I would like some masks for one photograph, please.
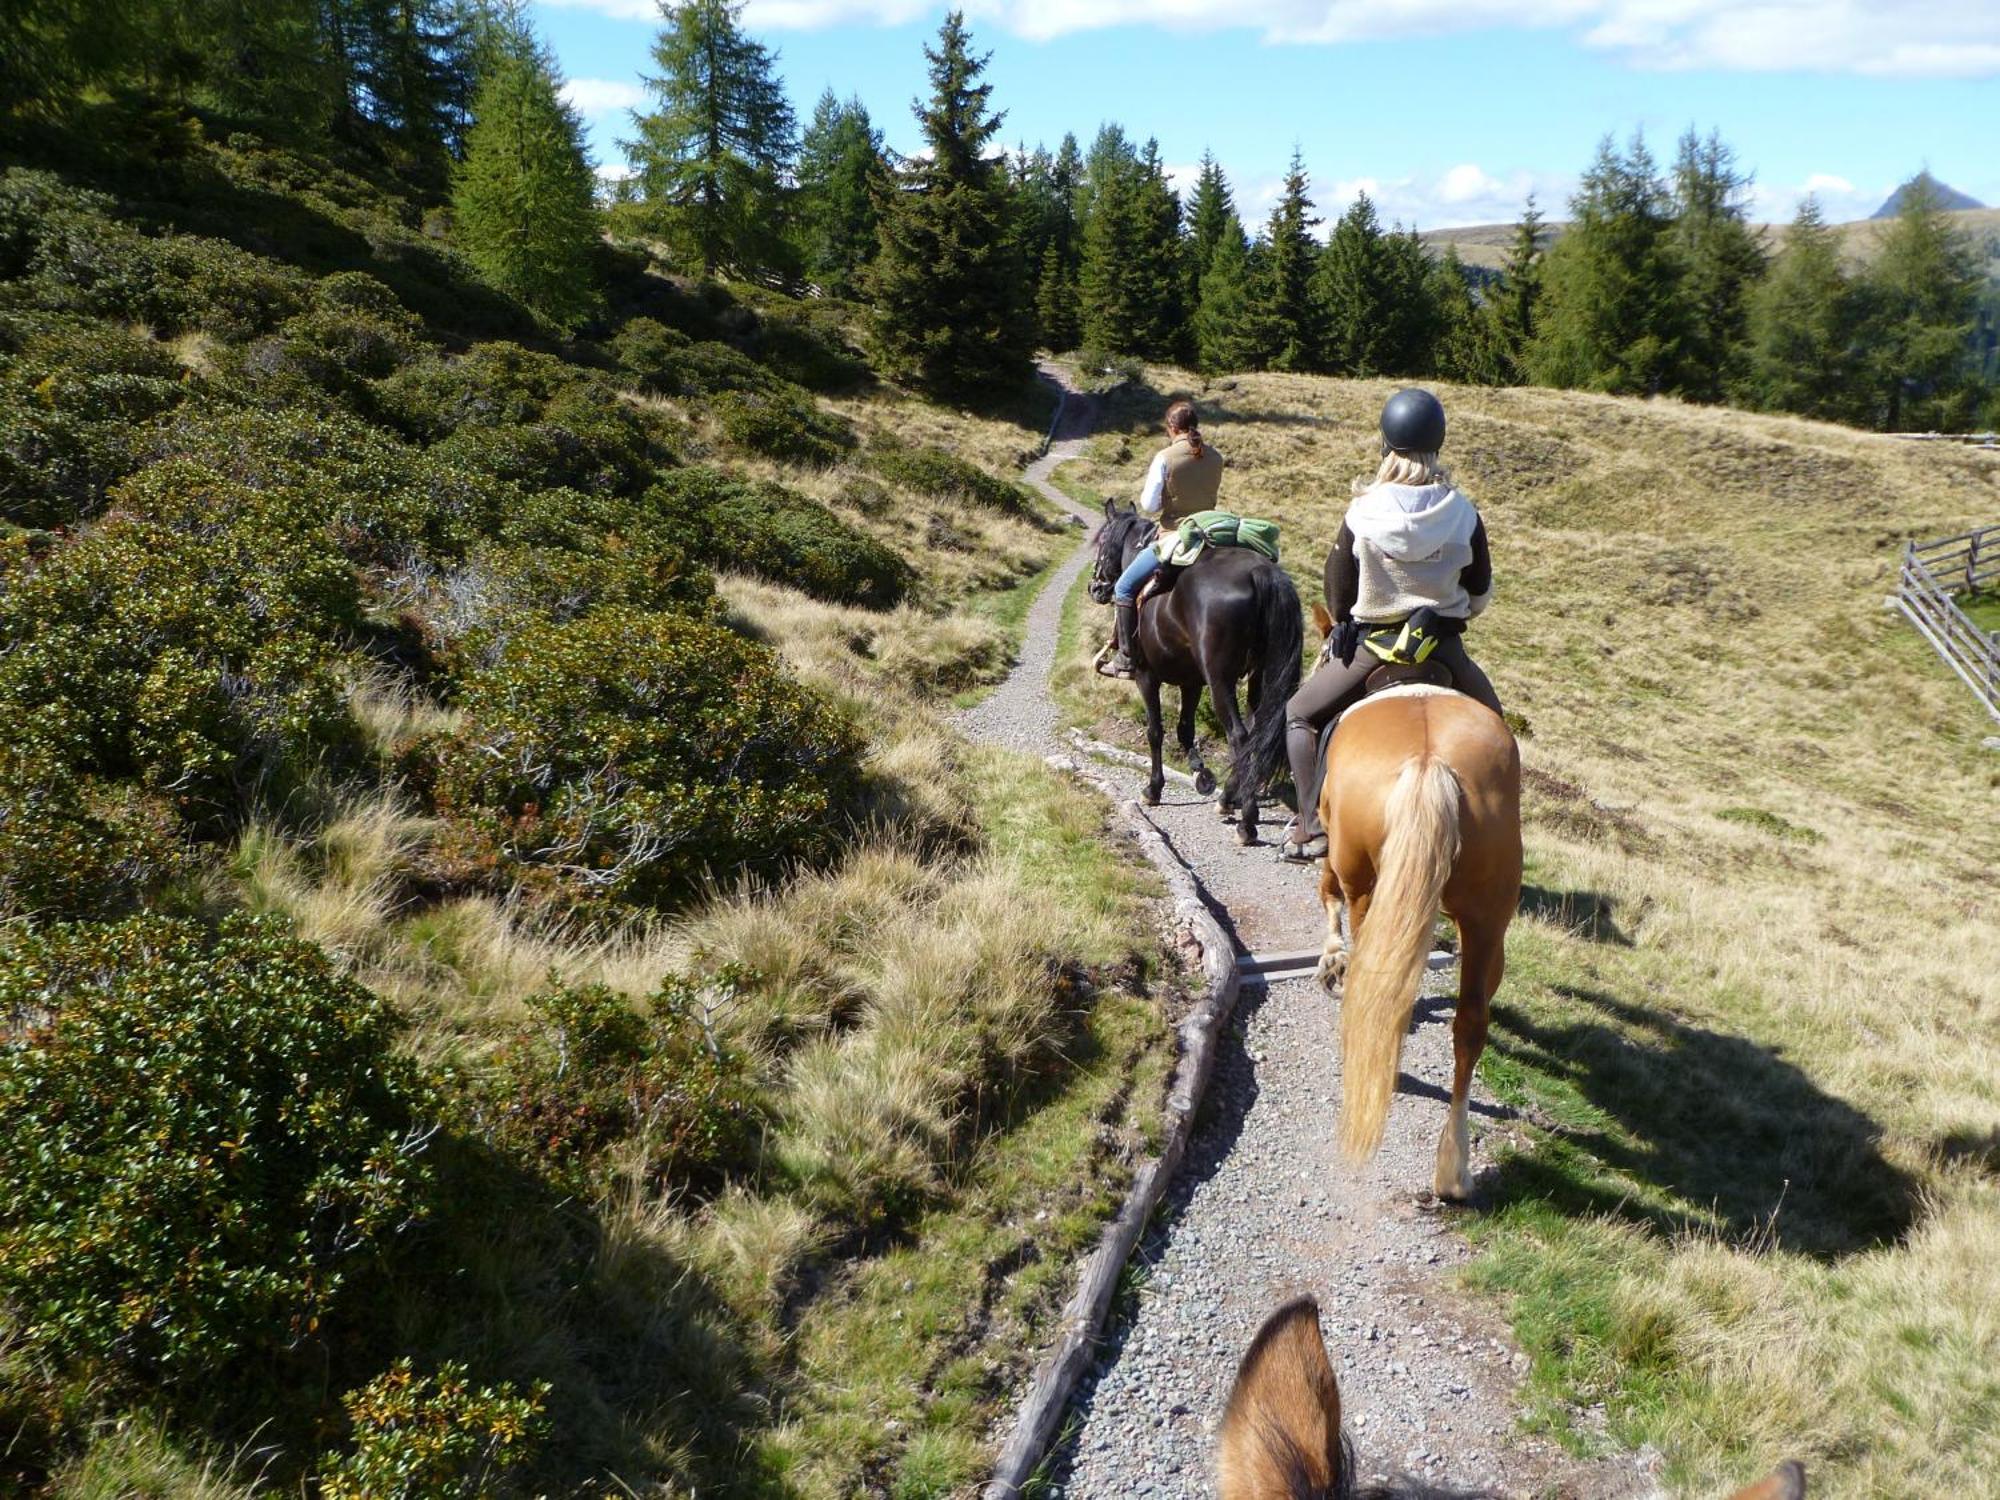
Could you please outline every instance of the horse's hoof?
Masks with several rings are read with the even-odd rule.
[[[1229,822],[1236,822],[1240,816],[1240,808],[1235,805],[1225,801],[1217,804],[1218,814],[1222,821]]]
[[[1161,788],[1148,787],[1144,792],[1143,799],[1145,806],[1156,807],[1161,804]]]
[[[1196,792],[1205,797],[1215,793],[1217,784],[1213,774],[1205,768],[1201,768],[1195,775],[1194,784]]]
[[[1348,955],[1345,949],[1323,952],[1315,971],[1315,976],[1329,995],[1338,996],[1348,967]]]
[[[1247,847],[1254,847],[1258,841],[1256,825],[1239,825],[1236,830],[1236,839],[1240,846]]]

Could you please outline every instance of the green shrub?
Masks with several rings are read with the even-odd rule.
[[[566,390],[548,402],[539,421],[509,426],[467,423],[434,447],[437,457],[534,489],[565,487],[592,493],[633,494],[644,488],[658,469],[674,463],[668,425],[661,417],[639,411],[609,388],[595,383]]]
[[[15,1022],[0,1050],[0,1293],[21,1336],[58,1358],[145,1376],[173,1393],[212,1398],[217,1376],[248,1373],[310,1343],[352,1294],[357,1272],[427,1206],[428,1178],[420,1158],[430,1104],[412,1063],[395,1048],[398,1020],[362,986],[337,974],[317,947],[290,939],[276,923],[232,917],[217,931],[147,917],[120,924],[60,926],[12,939],[0,953],[0,1011]]]
[[[393,311],[381,313],[368,306],[330,300],[285,320],[273,334],[241,345],[223,363],[224,371],[254,398],[273,405],[309,404],[322,394],[357,398],[365,410],[373,404],[366,382],[387,376],[417,359],[427,346],[420,321],[391,300]],[[357,275],[351,279],[368,283],[372,278]]]
[[[314,515],[280,495],[247,494],[217,485],[174,493],[179,510],[162,520],[116,513],[70,544],[12,559],[0,581],[0,711],[12,725],[31,726],[41,746],[80,776],[130,778],[173,798],[184,814],[212,832],[235,825],[254,791],[280,795],[329,763],[338,767],[358,753],[358,737],[346,704],[333,641],[352,627],[358,598],[352,569],[327,540]],[[212,500],[221,519],[204,526],[205,503]]]
[[[468,425],[498,427],[535,422],[558,394],[589,378],[572,365],[503,340],[478,344],[460,358],[430,357],[406,367],[377,385],[376,402],[381,414],[404,432],[421,440],[437,440]]]
[[[836,324],[813,320],[804,313],[764,313],[757,339],[757,352],[763,363],[779,376],[809,390],[830,392],[848,390],[865,383],[871,374],[865,360],[847,341]]]
[[[915,575],[897,554],[809,498],[772,482],[739,478],[713,468],[697,466],[665,474],[644,497],[666,519],[675,535],[686,537],[712,565],[751,572],[832,602],[886,609],[901,601]]]
[[[896,445],[874,449],[869,455],[870,465],[883,477],[929,498],[973,505],[1029,517],[1035,514],[1022,487],[994,477],[967,461],[934,447]]]
[[[77,775],[31,734],[17,734],[0,749],[0,920],[98,918],[121,915],[142,904],[158,905],[166,886],[191,874],[195,866],[169,802],[132,786]]]
[[[727,440],[737,447],[790,464],[820,468],[834,465],[857,442],[852,426],[843,416],[821,411],[805,394],[783,389],[766,392],[732,392],[715,397],[710,406]]]
[[[0,518],[43,528],[71,524],[98,512],[105,489],[142,460],[150,420],[183,401],[191,382],[167,350],[124,329],[61,315],[0,316]]]
[[[409,1360],[402,1359],[367,1385],[341,1398],[353,1429],[351,1453],[327,1456],[319,1482],[321,1500],[493,1500],[516,1492],[509,1480],[529,1462],[549,1431],[544,1412],[549,1386],[538,1382],[524,1395],[510,1381],[473,1390],[464,1367],[446,1360],[435,1377],[416,1375]]]
[[[662,396],[710,396],[730,392],[766,392],[785,389],[785,383],[753,359],[725,343],[694,340],[647,317],[628,321],[611,343],[613,355],[643,391]]]
[[[823,848],[832,836],[828,816],[852,782],[860,737],[843,715],[786,675],[771,652],[703,619],[611,608],[570,623],[515,635],[493,667],[472,674],[459,695],[463,727],[441,750],[435,799],[451,823],[436,845],[441,871],[447,880],[513,888],[565,904],[611,901],[660,903],[686,895],[706,875],[768,868]]]
[[[591,1175],[608,1149],[629,1142],[638,1154],[621,1153],[620,1169],[637,1172],[650,1192],[712,1192],[729,1171],[751,1160],[761,1125],[750,1061],[720,1041],[709,1023],[710,1014],[734,1002],[727,976],[705,991],[671,975],[641,1011],[603,986],[561,987],[529,1000],[536,1023],[503,1054],[495,1081],[496,1134],[578,1193],[592,1191]]]

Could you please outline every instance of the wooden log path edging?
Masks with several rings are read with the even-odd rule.
[[[1087,736],[1079,729],[1070,729],[1068,737],[1073,745],[1088,754],[1134,768],[1150,772],[1151,763],[1148,758],[1137,753]],[[1168,780],[1191,787],[1196,784],[1193,776],[1174,767],[1163,765],[1162,770]]]
[[[1207,993],[1178,1026],[1179,1052],[1168,1087],[1165,1140],[1158,1156],[1143,1164],[1134,1176],[1124,1204],[1083,1267],[1077,1290],[1063,1310],[1057,1344],[1043,1361],[983,1493],[983,1500],[1016,1500],[1048,1452],[1079,1380],[1088,1368],[1120,1274],[1181,1163],[1193,1131],[1195,1115],[1214,1070],[1219,1038],[1233,1011],[1241,980],[1235,943],[1201,899],[1192,876],[1136,800],[1124,799],[1110,781],[1081,759],[1056,754],[1046,762],[1094,786],[1109,799],[1168,888],[1176,922],[1197,944]]]

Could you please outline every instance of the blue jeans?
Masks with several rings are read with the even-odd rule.
[[[1134,604],[1139,591],[1160,566],[1156,545],[1148,545],[1140,550],[1118,579],[1114,587],[1114,602],[1124,604]]]

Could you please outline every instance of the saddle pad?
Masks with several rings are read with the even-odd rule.
[[[1407,698],[1433,696],[1466,696],[1457,690],[1426,683],[1406,683],[1392,686],[1371,693],[1344,711],[1346,715],[1372,704],[1394,698]]]

